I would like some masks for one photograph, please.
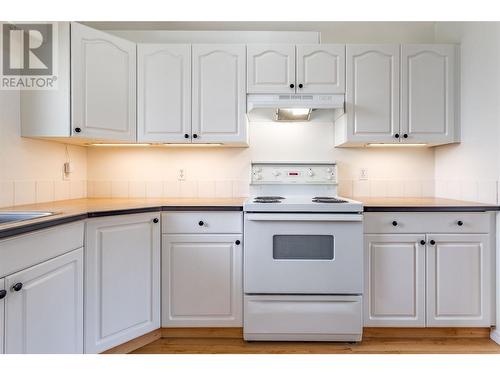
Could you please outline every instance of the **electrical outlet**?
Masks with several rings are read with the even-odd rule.
[[[365,168],[361,168],[359,172],[359,180],[368,180],[368,170]]]
[[[70,180],[70,174],[73,173],[74,169],[73,163],[69,162],[65,162],[63,165],[63,169],[62,178],[65,182],[66,181]]]
[[[182,169],[182,168],[178,170],[178,180],[180,181],[184,181],[186,177],[185,169]]]

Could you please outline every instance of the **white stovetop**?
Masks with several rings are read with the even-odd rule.
[[[320,203],[312,202],[313,196],[309,195],[305,196],[297,196],[293,195],[289,196],[285,195],[280,195],[286,198],[277,203],[258,203],[254,202],[255,196],[249,197],[244,203],[243,208],[245,212],[320,212],[324,213],[329,212],[333,213],[348,212],[363,212],[363,206],[361,202],[355,201],[347,198],[335,197],[339,199],[346,200],[346,203]]]

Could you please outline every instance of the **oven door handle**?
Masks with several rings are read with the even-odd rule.
[[[363,221],[363,214],[299,214],[295,213],[271,214],[268,213],[264,214],[250,213],[245,215],[246,220],[253,221],[289,221],[298,222],[302,221],[311,222],[359,222]]]

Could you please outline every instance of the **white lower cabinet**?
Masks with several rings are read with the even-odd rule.
[[[402,327],[406,326],[477,327],[489,327],[492,323],[492,303],[494,299],[491,285],[494,272],[493,251],[494,216],[490,213],[365,213],[365,253],[364,326]]]
[[[145,213],[92,219],[87,222],[86,236],[85,281],[86,292],[85,303],[85,353],[98,353],[142,335],[160,327],[160,234],[159,213]]]
[[[379,235],[365,235],[365,242],[364,267],[365,287],[364,316],[365,326],[425,326],[425,246],[419,242],[425,240],[425,235],[409,234],[381,234]]]
[[[242,326],[242,234],[167,234],[163,236],[162,261],[162,327],[194,327],[207,326],[211,327],[234,326]]]
[[[491,319],[490,293],[491,273],[489,235],[473,234],[440,234],[429,236],[427,258],[427,326],[489,326]]]
[[[51,353],[55,354],[70,353],[83,353],[83,247],[6,277],[4,282],[8,292],[5,302],[5,353],[11,354],[18,353]]]
[[[0,354],[4,354],[4,309],[6,293],[5,286],[5,281],[4,279],[0,279],[0,330]]]

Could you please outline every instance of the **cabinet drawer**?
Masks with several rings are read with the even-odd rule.
[[[242,216],[241,212],[201,212],[172,212],[164,213],[162,217],[162,233],[169,233],[186,234],[191,233],[195,234],[218,233],[242,233]]]
[[[47,229],[34,232],[0,241],[0,277],[13,273],[32,266],[54,257],[78,248],[83,247],[84,235],[84,221],[58,226]]]
[[[438,213],[428,212],[422,213],[418,212],[408,213],[403,213],[399,212],[389,213],[365,213],[364,218],[364,229],[365,233],[487,233],[491,231],[491,213]]]

